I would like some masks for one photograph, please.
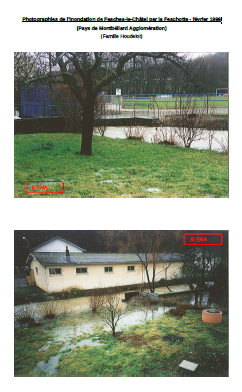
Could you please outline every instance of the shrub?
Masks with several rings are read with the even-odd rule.
[[[99,289],[98,289],[94,291],[93,291],[91,295],[88,299],[89,308],[94,312],[96,312],[102,305],[103,307],[104,301],[104,295],[103,290]]]
[[[72,288],[69,292],[69,298],[78,297],[78,295],[83,291],[77,288]]]
[[[144,141],[144,129],[142,127],[138,126],[130,126],[129,128],[124,130],[127,140],[133,140]]]
[[[22,305],[17,308],[14,315],[15,316],[15,320],[21,323],[30,323],[34,321],[34,310],[32,306],[28,304],[24,305]]]
[[[127,140],[139,141],[143,141],[144,140],[143,136],[129,136],[128,135]]]
[[[181,317],[185,315],[185,310],[183,309],[181,309],[177,307],[175,308],[173,308],[167,311],[166,314],[176,317]]]
[[[153,142],[156,143],[164,145],[174,146],[175,145],[179,145],[182,143],[180,143],[178,138],[174,131],[167,130],[166,128],[162,128],[158,129],[156,126],[156,132],[153,138]]]
[[[54,318],[59,312],[59,310],[58,303],[53,301],[47,301],[49,302],[44,302],[39,305],[38,312],[39,315],[45,318]]]
[[[227,154],[228,154],[229,150],[229,143],[228,136],[225,137],[220,140],[216,138],[214,138],[218,143],[221,147],[222,151],[222,153]]]

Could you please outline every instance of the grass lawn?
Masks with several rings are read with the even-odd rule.
[[[189,100],[187,96],[167,97],[147,97],[135,97],[135,109],[144,109],[148,110],[148,106],[150,107],[151,103],[153,103],[153,99],[155,99],[155,104],[153,104],[154,108],[169,109],[179,109],[180,105],[185,108],[187,107],[196,108],[194,107],[201,108],[207,108],[207,106],[210,108],[224,107],[228,108],[228,97],[212,96],[206,97],[208,96],[189,96]],[[124,107],[128,109],[133,108],[133,96],[127,97],[126,95],[124,98]]]
[[[75,198],[140,197],[184,198],[189,197],[228,197],[228,156],[214,151],[190,149],[174,146],[166,146],[142,142],[106,138],[97,136],[93,137],[93,153],[92,157],[76,155],[80,151],[81,135],[73,134],[36,134],[32,135],[15,135],[15,197],[71,197]],[[64,181],[65,189],[64,194],[29,194],[25,192],[25,181],[48,181],[46,180]],[[149,192],[147,188],[158,188],[160,192]]]
[[[198,364],[197,372],[193,375],[200,377],[228,377],[228,316],[223,314],[222,324],[204,324],[201,319],[201,311],[187,310],[185,315],[181,318],[175,318],[166,314],[154,321],[149,321],[145,324],[132,326],[114,337],[100,326],[94,329],[92,334],[81,334],[82,314],[76,316],[72,315],[61,316],[54,320],[46,321],[38,327],[31,328],[21,327],[15,328],[15,376],[46,376],[51,374],[39,369],[36,365],[40,362],[49,364],[53,363],[52,357],[59,355],[57,365],[53,376],[70,377],[145,377],[180,377],[184,375],[179,372],[179,364],[184,359]],[[62,327],[80,328],[80,333],[70,338],[62,332],[64,340],[60,342],[55,340],[56,333],[60,333]],[[91,339],[103,344],[102,346],[78,345],[83,339]],[[174,334],[184,339],[176,342],[165,341],[164,337],[168,334]]]

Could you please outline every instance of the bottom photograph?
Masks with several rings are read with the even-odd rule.
[[[112,231],[82,230],[15,230],[14,239],[14,377],[228,377],[228,231],[208,230],[116,230]]]

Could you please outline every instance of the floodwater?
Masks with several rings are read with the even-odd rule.
[[[64,313],[74,313],[86,311],[89,309],[88,297],[79,297],[77,298],[72,298],[67,300],[63,300],[51,301],[54,307],[56,307],[59,314]],[[35,303],[15,306],[15,311],[16,313],[22,309],[30,307],[32,309],[34,318],[37,320],[42,319],[39,310],[47,305],[51,302],[47,301],[48,302]],[[182,291],[189,290],[189,286],[185,285],[180,285],[178,286],[170,286],[171,290],[178,292],[178,293]],[[160,287],[155,290],[155,292],[161,294],[168,293],[169,291],[167,287]],[[125,291],[118,293],[118,295],[121,301],[125,299]],[[128,303],[122,302],[122,308],[125,309]],[[128,291],[131,292],[133,291]]]
[[[80,342],[76,344],[71,344],[66,336],[64,341],[67,343],[64,346],[60,348],[59,354],[56,355],[51,357],[48,362],[43,362],[45,361],[38,362],[36,368],[32,371],[33,375],[37,370],[45,371],[46,375],[51,375],[57,373],[57,368],[61,354],[67,350],[71,350],[75,348],[75,347],[92,346],[100,346],[104,344],[97,342],[99,341],[93,341],[90,339],[85,339]],[[37,351],[40,351],[47,350],[49,347],[49,345],[44,346]]]
[[[88,297],[80,297],[78,298],[74,298],[67,300],[51,301],[52,304],[56,305],[56,308],[59,314],[64,313],[71,313],[75,315],[81,315],[78,319],[78,323],[60,328],[56,331],[55,340],[59,342],[63,342],[68,338],[76,337],[83,333],[92,333],[94,326],[103,326],[105,329],[110,330],[98,316],[90,311],[89,308]],[[149,320],[153,320],[159,317],[172,307],[164,305],[159,301],[157,304],[150,307],[136,307],[129,309],[125,316],[118,323],[117,330],[118,332],[133,325],[140,324],[144,324]],[[42,316],[40,315],[39,310],[43,306],[50,303],[49,301],[47,302],[37,303],[15,306],[15,313],[25,307],[30,307],[33,312],[33,317],[37,320],[41,320]],[[198,296],[198,304],[205,306],[207,303],[210,307],[214,307],[217,305],[211,302],[210,293],[203,293]],[[170,286],[170,289],[178,293],[189,290],[189,286],[185,285],[181,285],[179,286]],[[195,302],[195,297],[194,293],[187,293],[182,300],[182,301],[194,304]],[[161,294],[169,293],[168,287],[160,287],[155,290],[156,293]],[[125,299],[125,291],[118,294],[120,301]],[[121,302],[121,303],[122,309],[126,309],[127,305],[127,302]]]
[[[158,133],[155,127],[137,127],[137,129],[133,128],[132,135],[137,137],[142,136],[144,141],[152,143],[159,141],[159,130]],[[111,138],[126,139],[130,128],[128,127],[108,127],[105,132],[104,136]],[[220,143],[225,143],[228,138],[228,131],[213,131],[213,139],[211,145],[211,149],[221,152],[222,148]],[[205,130],[204,132],[203,139],[192,142],[191,148],[202,149],[209,149],[209,141],[208,137],[210,132]],[[169,127],[163,127],[162,129],[169,139],[170,135],[174,128]],[[101,136],[96,129],[93,134]],[[183,142],[180,142],[180,145],[183,146]]]
[[[99,318],[97,314],[90,312],[88,305],[88,297],[81,297],[60,301],[51,301],[59,307],[60,313],[64,308],[66,313],[68,312],[73,314],[68,323],[62,324],[61,319],[55,326],[47,322],[43,324],[42,331],[52,331],[53,335],[53,340],[42,346],[38,351],[43,351],[48,350],[52,342],[65,344],[60,349],[57,355],[52,356],[47,362],[42,361],[38,363],[35,369],[29,373],[36,376],[36,372],[40,371],[44,372],[48,377],[58,372],[57,368],[62,353],[73,350],[75,347],[94,346],[100,346],[104,344],[95,339],[90,337],[86,338],[85,334],[93,334],[95,328],[101,327],[106,331],[110,331],[110,328]],[[167,306],[158,301],[157,305],[153,305],[149,307],[141,306],[136,306],[127,312],[125,316],[119,320],[116,330],[118,332],[136,324],[144,324],[149,320],[154,320],[163,314],[173,306]],[[198,296],[198,304],[210,307],[216,307],[216,303],[213,303],[209,292],[204,292]],[[15,306],[15,311],[21,309],[21,306],[27,306],[32,308],[35,319],[41,319],[38,313],[39,308],[43,303],[37,303],[33,304]],[[195,303],[195,296],[193,292],[182,294],[182,302]],[[172,291],[181,292],[189,289],[187,285],[171,286]],[[162,294],[170,291],[165,287],[156,288],[157,293]],[[70,340],[83,336],[84,339],[76,343]],[[124,299],[124,292],[118,294],[121,300]],[[127,306],[127,302],[121,302],[124,310]]]

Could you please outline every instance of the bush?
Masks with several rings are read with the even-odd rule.
[[[143,136],[129,136],[128,135],[127,140],[138,141],[143,141],[144,140]]]
[[[187,282],[185,278],[172,278],[174,279],[170,279],[166,281],[165,279],[160,279],[158,283],[160,284],[158,285],[165,286],[170,285],[168,286],[178,285],[187,284]]]
[[[17,310],[15,310],[15,315],[14,313],[15,319],[15,320],[21,323],[30,323],[34,321],[34,310],[32,306],[27,304],[25,305],[23,305],[19,306]]]
[[[44,302],[39,305],[38,312],[39,315],[45,318],[53,318],[59,313],[59,309],[58,304],[57,302],[49,301],[48,302]]]
[[[104,294],[103,290],[99,289],[98,289],[94,291],[93,291],[91,295],[88,299],[89,308],[94,312],[96,312],[99,308],[103,306],[104,302]]]
[[[78,297],[79,295],[79,294],[83,291],[77,288],[72,288],[69,292],[69,298]]]

